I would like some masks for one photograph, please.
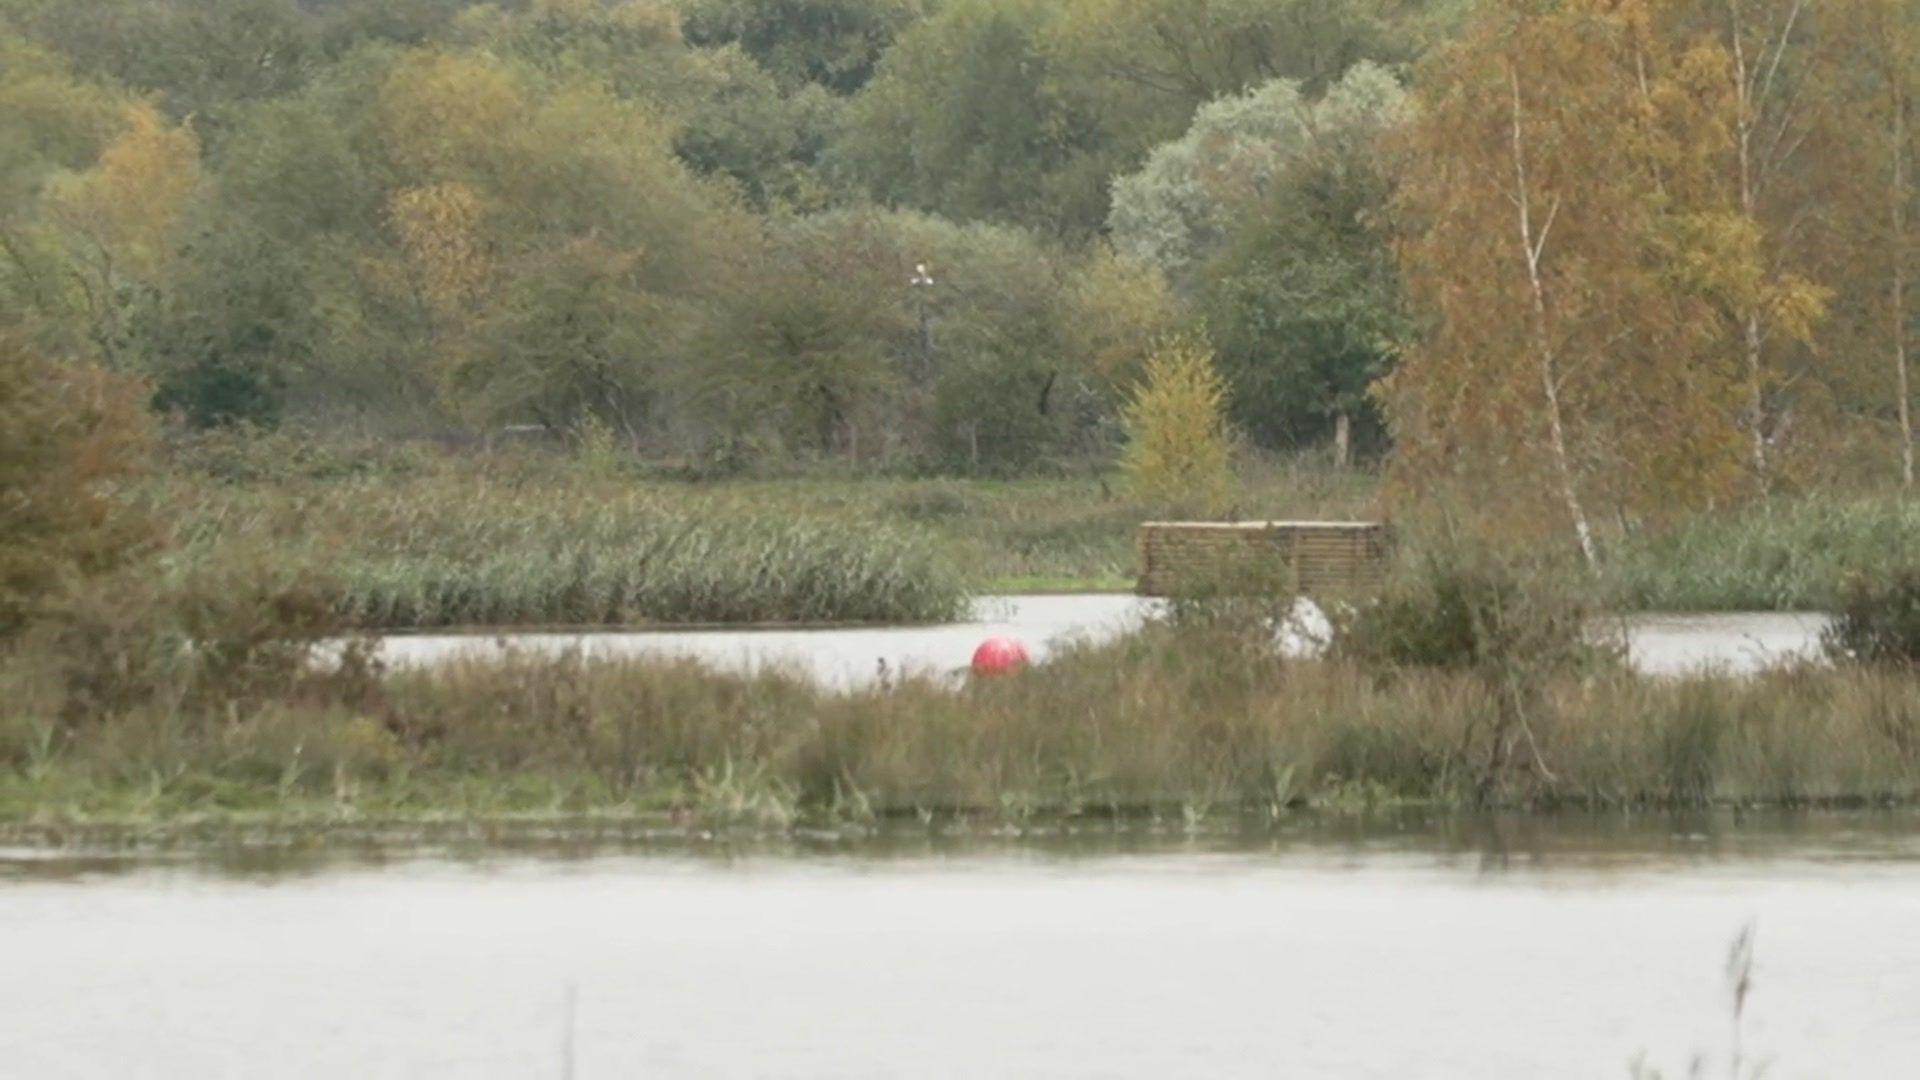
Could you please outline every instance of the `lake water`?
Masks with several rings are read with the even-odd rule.
[[[1041,660],[1055,643],[1072,637],[1096,642],[1122,634],[1162,609],[1159,602],[1125,594],[1000,596],[980,598],[971,621],[947,625],[867,628],[626,632],[392,635],[382,642],[382,655],[391,663],[404,665],[440,662],[457,656],[496,655],[508,649],[547,653],[575,650],[590,656],[677,655],[698,657],[722,669],[741,671],[776,665],[806,672],[825,684],[843,687],[869,683],[882,672],[954,672],[965,668],[975,647],[988,636],[1005,635],[1021,640]],[[1610,635],[1624,630],[1632,662],[1650,673],[1674,673],[1707,665],[1742,672],[1813,650],[1826,620],[1823,616],[1796,614],[1717,614],[1713,615],[1638,615],[1610,621],[1597,630]]]
[[[1886,814],[1782,818],[1296,822],[1279,829],[1200,837],[1099,831],[1018,841],[945,841],[920,832],[866,845],[790,842],[774,849],[689,841],[664,849],[379,859],[251,854],[161,862],[0,850],[0,1075],[12,1077],[1380,1077],[1625,1077],[1636,1055],[1676,1078],[1698,1054],[1725,1077],[1734,1034],[1723,968],[1731,939],[1751,924],[1758,947],[1740,1045],[1768,1077],[1913,1077],[1920,1065],[1920,820]]]

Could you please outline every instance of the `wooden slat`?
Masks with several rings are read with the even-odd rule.
[[[1151,522],[1141,525],[1137,538],[1139,561],[1138,591],[1144,595],[1167,596],[1197,581],[1217,585],[1231,581],[1236,562],[1275,559],[1290,569],[1303,592],[1329,592],[1365,587],[1382,577],[1389,540],[1385,525],[1372,522],[1261,522]]]

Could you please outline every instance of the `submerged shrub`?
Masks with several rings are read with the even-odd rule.
[[[1826,652],[1835,659],[1898,665],[1920,665],[1920,564],[1891,568],[1879,574],[1856,576],[1843,591],[1835,610],[1834,619],[1822,636]]]

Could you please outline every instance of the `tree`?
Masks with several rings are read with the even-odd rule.
[[[703,87],[703,92],[679,108],[674,146],[679,157],[698,172],[731,178],[754,207],[817,209],[831,202],[832,193],[817,169],[844,107],[844,100],[815,85],[807,85],[785,93],[776,81],[735,45],[694,53],[695,68],[687,83]]]
[[[1904,0],[1839,0],[1824,9],[1814,79],[1822,93],[1815,104],[1829,136],[1811,154],[1821,163],[1830,255],[1822,262],[1836,293],[1825,336],[1831,355],[1864,357],[1863,370],[1834,372],[1835,377],[1855,382],[1870,410],[1881,416],[1891,413],[1897,466],[1903,487],[1915,487],[1914,379],[1911,370],[1915,280],[1920,258],[1912,227],[1920,194],[1916,176],[1916,100],[1920,98],[1920,7]]]
[[[29,214],[47,178],[63,170],[77,171],[88,167],[121,127],[124,102],[107,90],[76,77],[62,57],[0,32],[0,223],[15,222]]]
[[[1333,436],[1344,460],[1354,417],[1360,418],[1363,438],[1378,441],[1378,424],[1367,393],[1406,332],[1386,218],[1391,186],[1379,143],[1406,118],[1405,93],[1390,72],[1364,62],[1354,67],[1318,100],[1306,100],[1292,81],[1279,80],[1202,108],[1185,135],[1156,149],[1140,171],[1116,180],[1110,221],[1115,245],[1161,267],[1192,293],[1233,390],[1234,418],[1241,430],[1268,446],[1300,446]]]
[[[16,633],[40,613],[47,601],[76,580],[102,574],[124,563],[154,540],[150,523],[128,503],[126,488],[145,466],[152,428],[135,383],[88,366],[48,361],[32,351],[16,334],[0,331],[0,505],[7,507],[0,519],[0,639]]]
[[[851,101],[831,156],[875,200],[969,220],[997,220],[1069,235],[1097,231],[1106,214],[1106,181],[1129,148],[1116,141],[1111,109],[1054,49],[1054,34],[1063,15],[1050,0],[951,0],[935,14],[909,28],[883,58],[871,82]]]
[[[924,16],[927,5],[921,0],[681,0],[688,40],[700,46],[737,45],[790,91],[812,84],[842,95],[856,93],[871,77],[882,56],[903,30]]]
[[[693,177],[671,152],[671,127],[592,80],[544,86],[528,69],[479,53],[428,51],[409,55],[394,65],[377,97],[377,129],[401,183],[388,196],[387,233],[397,249],[362,264],[374,292],[392,301],[384,316],[425,327],[423,364],[431,368],[449,411],[482,422],[536,422],[565,431],[590,414],[635,441],[664,421],[659,398],[723,263],[743,250],[744,222],[725,193]]]
[[[179,226],[201,182],[199,142],[187,126],[168,125],[155,108],[143,103],[125,109],[123,129],[88,172],[58,179],[47,188],[45,213],[63,233],[71,260],[72,276],[84,295],[89,337],[100,359],[111,367],[123,367],[129,311],[160,288],[176,253]]]
[[[480,423],[536,422],[555,432],[573,430],[589,416],[611,427],[632,444],[643,434],[658,396],[664,367],[676,351],[662,332],[679,330],[672,299],[650,294],[645,287],[645,256],[585,236],[521,257],[503,271],[503,281],[459,346],[449,350],[443,382],[453,406]]]
[[[749,270],[718,293],[685,376],[722,459],[741,464],[750,451],[843,454],[852,459],[972,472],[1005,473],[1108,450],[1118,389],[1131,381],[1142,345],[1172,322],[1170,301],[1156,274],[1102,252],[1079,258],[1011,226],[957,224],[923,214],[865,208],[802,216],[773,223]]]
[[[121,129],[125,100],[75,76],[62,58],[0,31],[0,309],[14,313],[18,332],[35,345],[55,355],[86,350],[84,305],[62,237],[42,218],[43,196],[49,181],[87,169]]]
[[[752,267],[723,292],[716,316],[703,322],[697,362],[687,366],[688,398],[713,427],[716,461],[739,467],[753,452],[780,449],[804,453],[878,457],[897,451],[906,434],[895,397],[910,369],[903,357],[912,333],[912,316],[899,293],[907,276],[884,224],[869,218],[801,219],[770,231]],[[876,423],[876,415],[895,414],[890,431]]]
[[[1698,55],[1676,54],[1654,32],[1647,5],[1578,0],[1543,9],[1520,0],[1485,7],[1463,39],[1424,71],[1399,205],[1413,231],[1402,260],[1413,297],[1430,330],[1384,385],[1400,475],[1426,487],[1454,476],[1474,486],[1476,507],[1514,528],[1530,495],[1546,495],[1588,561],[1597,558],[1596,504],[1625,519],[1709,502],[1727,491],[1737,431],[1730,404],[1740,376],[1714,357],[1724,340],[1709,297],[1689,282],[1712,276],[1725,249],[1701,243],[1688,205],[1674,205],[1684,166],[1710,159],[1727,145],[1712,111],[1697,107]]]
[[[1355,441],[1377,448],[1384,435],[1370,391],[1414,332],[1405,311],[1388,218],[1392,184],[1379,140],[1405,116],[1398,86],[1382,73],[1380,83],[1362,82],[1370,70],[1363,66],[1350,73],[1315,109],[1318,119],[1304,148],[1280,169],[1266,198],[1239,211],[1229,244],[1198,270],[1197,299],[1233,393],[1235,426],[1267,446],[1304,446],[1332,438],[1336,460],[1345,465]]]
[[[35,39],[57,50],[84,74],[130,88],[152,100],[167,118],[177,123],[192,118],[197,129],[218,141],[250,103],[293,91],[303,83],[314,67],[313,23],[295,0],[89,0],[81,5],[62,0],[11,0],[19,25]]]
[[[1806,0],[1718,0],[1723,81],[1718,97],[1732,135],[1725,177],[1732,206],[1710,208],[1697,216],[1695,242],[1720,248],[1717,269],[1701,280],[1737,329],[1736,347],[1744,373],[1747,401],[1745,422],[1752,476],[1762,494],[1771,488],[1774,472],[1768,449],[1773,433],[1769,395],[1780,381],[1768,354],[1782,346],[1808,343],[1829,299],[1830,292],[1793,270],[1793,229],[1785,223],[1792,200],[1781,198],[1782,174],[1806,140],[1808,118],[1799,84],[1804,78],[1799,57],[1804,42]]]
[[[1114,179],[1109,227],[1115,246],[1124,253],[1154,264],[1177,280],[1218,252],[1248,211],[1268,198],[1279,176],[1298,162],[1325,164],[1334,157],[1357,158],[1371,152],[1372,144],[1406,118],[1405,94],[1396,78],[1382,67],[1363,62],[1317,99],[1307,98],[1293,80],[1275,80],[1240,95],[1221,98],[1199,109],[1185,134],[1154,149],[1140,170]]]
[[[1129,488],[1137,498],[1156,504],[1218,511],[1230,501],[1232,486],[1230,462],[1231,440],[1225,421],[1226,385],[1213,366],[1211,353],[1202,341],[1189,335],[1164,338],[1146,361],[1143,377],[1123,412],[1127,439],[1121,463]]]
[[[1304,151],[1314,125],[1312,110],[1292,80],[1275,80],[1240,95],[1225,97],[1202,106],[1183,136],[1154,148],[1140,170],[1114,179],[1108,228],[1117,249],[1178,279],[1218,250],[1238,213],[1267,195],[1277,170]]]
[[[1188,113],[1200,105],[1276,79],[1290,80],[1315,97],[1354,64],[1366,60],[1391,63],[1410,59],[1418,45],[1414,17],[1427,5],[1389,0],[1070,0],[1065,24],[1085,65],[1114,83],[1134,86],[1180,103]]]

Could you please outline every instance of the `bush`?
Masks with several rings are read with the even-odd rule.
[[[225,706],[297,699],[308,690],[323,690],[325,698],[358,697],[376,674],[363,647],[349,643],[332,664],[315,663],[321,643],[344,633],[330,600],[336,589],[321,575],[289,558],[227,549],[192,564],[173,558],[134,568],[74,590],[50,606],[19,654],[61,692],[61,718],[70,724],[119,717],[154,703],[212,717]]]
[[[1473,552],[1448,544],[1420,552],[1396,569],[1378,595],[1358,605],[1336,609],[1335,650],[1342,656],[1368,665],[1490,670],[1563,667],[1603,658],[1606,650],[1592,641],[1587,628],[1597,609],[1573,569],[1526,568],[1486,552]]]
[[[46,361],[14,338],[0,334],[0,502],[6,512],[0,518],[0,637],[15,635],[39,614],[46,603],[77,582],[108,573],[149,547],[155,536],[149,520],[131,503],[131,483],[147,466],[152,431],[138,385],[86,366]]]
[[[1920,665],[1920,564],[1896,568],[1882,575],[1854,577],[1842,593],[1833,621],[1823,634],[1823,643],[1828,654],[1837,660],[1910,666]]]

